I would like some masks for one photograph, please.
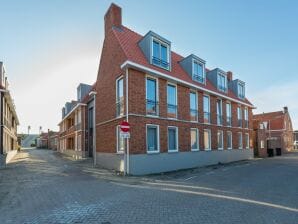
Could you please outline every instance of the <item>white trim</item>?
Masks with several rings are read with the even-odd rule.
[[[204,151],[211,151],[212,146],[211,145],[211,138],[212,138],[211,134],[211,130],[209,129],[204,129],[203,134]],[[209,142],[208,145],[209,143],[209,148],[206,148],[205,143],[205,131],[209,132],[208,133],[208,138],[209,136],[208,140]]]
[[[226,125],[227,127],[231,127],[232,126],[232,105],[230,101],[227,101],[226,104]],[[231,125],[227,125],[227,121],[228,115],[227,110],[228,112],[227,108],[227,105],[231,105],[229,107],[230,123]]]
[[[151,154],[160,153],[160,138],[159,125],[151,124],[146,124],[146,150],[147,154]],[[157,150],[153,151],[148,151],[148,145],[147,132],[148,126],[156,127],[157,131]]]
[[[206,94],[203,94],[203,124],[211,124],[211,107],[210,102],[211,104],[210,96]],[[208,97],[208,108],[209,118],[209,122],[205,123],[205,117],[204,102],[204,98],[205,96]]]
[[[120,140],[119,142],[120,129],[120,125],[116,125],[116,145],[117,143],[116,148],[116,153],[119,154],[124,154],[125,150],[125,146],[124,144],[124,149],[123,150],[119,150],[119,144]]]
[[[219,148],[218,146],[218,150],[223,150],[224,148],[223,134],[223,130],[217,130],[217,144],[217,146],[219,142],[219,138],[218,137],[219,137],[219,133],[221,133],[221,135],[222,147]]]
[[[178,143],[179,145],[178,136],[179,136],[178,133],[178,127],[174,126],[168,126],[167,129],[167,142],[168,148],[167,146],[168,150],[168,153],[177,152],[179,152],[179,147]],[[176,149],[174,150],[170,150],[169,147],[169,129],[175,129],[176,133],[175,131],[176,139]]]
[[[160,40],[160,39],[153,36],[151,38],[151,56],[150,60],[151,64],[158,67],[166,70],[171,71],[171,49],[169,44],[164,42],[165,41]],[[152,58],[153,60],[153,43],[154,41],[158,42],[160,45],[164,45],[167,49],[167,58],[168,68],[165,68],[161,66],[154,64]],[[160,48],[160,52],[159,53],[161,57],[161,46]],[[160,58],[159,58],[160,60],[162,59]]]
[[[238,149],[243,149],[243,133],[242,132],[238,132]],[[241,145],[239,145],[240,141],[239,137],[241,136]],[[240,134],[242,135],[239,135]]]
[[[190,143],[191,141],[191,133],[194,129],[196,132],[197,148],[196,149],[192,149],[192,145],[191,147],[191,151],[196,152],[196,151],[200,151],[200,146],[199,142],[200,144],[199,137],[199,129],[197,128],[190,128]]]
[[[219,90],[221,92],[227,93],[228,91],[228,87],[227,74],[224,73],[219,70],[218,69],[217,76],[217,90]],[[224,88],[225,86],[225,91],[220,90],[219,87],[218,83],[219,77],[219,76],[223,76],[225,80],[225,85]]]
[[[197,111],[196,118],[196,120],[194,121],[190,121],[196,123],[199,121],[199,113],[198,98],[198,94],[196,90],[194,90],[190,89],[189,95],[190,105],[190,110],[192,110],[191,105],[191,97],[190,97],[192,93],[194,93],[196,98],[196,106],[195,110]],[[190,115],[191,117],[191,113],[190,111]]]
[[[232,131],[227,131],[227,149],[230,150],[233,148],[233,136]],[[231,147],[228,147],[228,142],[229,134],[230,132],[231,140]]]
[[[58,125],[59,125],[70,116],[73,112],[74,111],[80,106],[85,106],[88,104],[78,103],[64,118],[60,121]]]
[[[175,88],[175,98],[176,110],[176,114],[175,118],[168,118],[171,119],[177,119],[178,115],[178,89],[177,84],[169,82],[167,82],[166,98],[167,108],[167,118],[168,116],[168,86],[176,87]]]
[[[223,108],[222,99],[218,98],[216,100],[216,113],[217,117],[216,122],[218,126],[223,126]],[[220,106],[221,114],[218,114],[218,111],[217,102],[220,101]],[[221,120],[221,124],[219,124],[218,116],[220,115],[222,119]]]
[[[159,79],[155,77],[151,76],[147,74],[146,73],[145,80],[145,92],[146,98],[145,100],[147,101],[148,98],[147,93],[147,79],[150,79],[155,80],[156,84],[156,94],[155,92],[156,96],[157,110],[157,115],[151,115],[147,114],[147,103],[146,101],[145,103],[145,107],[146,115],[154,117],[158,117],[159,115]]]
[[[118,116],[117,111],[118,107],[117,109],[117,104],[121,102],[121,100],[118,101],[118,83],[122,78],[122,86],[123,94],[122,92],[123,96],[123,102],[124,100],[124,77],[125,76],[121,75],[116,79],[116,101],[115,99],[116,103],[116,117],[120,117],[124,115],[124,107],[123,110],[123,114],[121,114],[121,111]],[[123,108],[124,106],[124,101],[123,103]]]
[[[192,61],[192,80],[193,80],[202,84],[206,85],[206,74],[205,67],[205,63],[199,61],[193,58]],[[194,63],[200,64],[202,66],[203,72],[203,82],[202,82],[195,80],[194,80],[193,76],[195,75],[194,72]]]
[[[249,149],[250,147],[250,141],[249,143],[250,139],[249,133],[245,133],[245,140],[246,146],[245,144],[245,149]]]
[[[163,73],[158,71],[139,64],[131,61],[127,60],[120,66],[121,68],[122,69],[126,67],[129,67],[136,68],[154,75],[162,77],[167,79],[172,80],[181,84],[183,84],[190,87],[206,92],[223,98],[240,104],[245,105],[251,108],[255,109],[257,108],[252,105],[248,104],[239,100],[231,98],[222,94],[215,92],[211,90],[207,89],[203,87],[198,86],[188,82]]]

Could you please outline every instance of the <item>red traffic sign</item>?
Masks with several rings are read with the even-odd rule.
[[[120,128],[122,132],[129,132],[130,128],[130,124],[128,122],[124,121],[123,120],[120,124]]]

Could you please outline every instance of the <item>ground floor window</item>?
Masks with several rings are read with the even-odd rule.
[[[246,146],[245,144],[246,147],[244,148],[248,149],[250,148],[249,145],[249,135],[247,132],[245,135],[245,142]]]
[[[233,132],[229,131],[227,133],[227,149],[232,149],[232,133]]]
[[[191,138],[191,150],[194,151],[198,151],[199,149],[199,134],[198,129],[194,128],[192,128],[190,132]]]
[[[207,150],[211,150],[211,131],[209,129],[205,129],[204,132],[204,149]]]
[[[123,153],[125,149],[125,140],[124,138],[120,136],[121,130],[120,131],[120,127],[118,124],[116,131],[117,129],[116,133],[117,131],[117,153]]]
[[[217,133],[217,140],[218,146],[218,150],[223,150],[223,131],[219,130]]]
[[[169,152],[178,151],[178,131],[177,127],[168,127],[168,150]]]
[[[243,145],[242,134],[240,131],[238,134],[238,148],[241,149],[243,148]]]
[[[264,147],[264,140],[261,140],[260,143],[260,148],[263,149]]]
[[[155,125],[147,125],[147,131],[146,135],[147,143],[147,152],[150,153],[159,152],[159,126]]]

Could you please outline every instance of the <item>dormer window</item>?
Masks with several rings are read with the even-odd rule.
[[[193,63],[193,80],[203,83],[205,82],[204,71],[204,64],[194,60]]]
[[[170,63],[169,62],[169,48],[168,44],[166,44],[156,39],[153,39],[152,50],[152,64],[163,68],[168,70],[169,68]]]
[[[227,79],[226,75],[224,75],[220,73],[218,73],[217,78],[217,86],[218,90],[223,91],[221,92],[226,92],[227,90]]]
[[[239,81],[238,86],[238,97],[242,99],[246,98],[245,97],[245,87],[244,83],[240,83]]]

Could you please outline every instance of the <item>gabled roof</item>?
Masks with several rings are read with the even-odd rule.
[[[228,97],[233,99],[253,106],[247,99],[242,100],[237,97],[232,91],[228,91],[228,93],[219,92],[216,87],[206,78],[206,85],[200,83],[192,80],[192,79],[186,72],[179,63],[184,57],[172,51],[171,54],[171,71],[165,70],[156,66],[150,64],[143,53],[138,44],[140,40],[142,40],[143,36],[135,32],[124,26],[120,28],[112,28],[113,32],[119,43],[123,51],[126,56],[126,60],[128,60],[138,64],[142,65],[178,79],[209,90]],[[206,73],[208,70],[206,68]]]
[[[275,111],[277,112],[272,112],[259,114],[253,115],[253,120],[261,122],[267,121],[268,122],[270,121],[270,129],[273,130],[280,130],[284,129],[284,127],[285,113],[282,111]],[[268,123],[268,128],[269,128],[269,124]]]

